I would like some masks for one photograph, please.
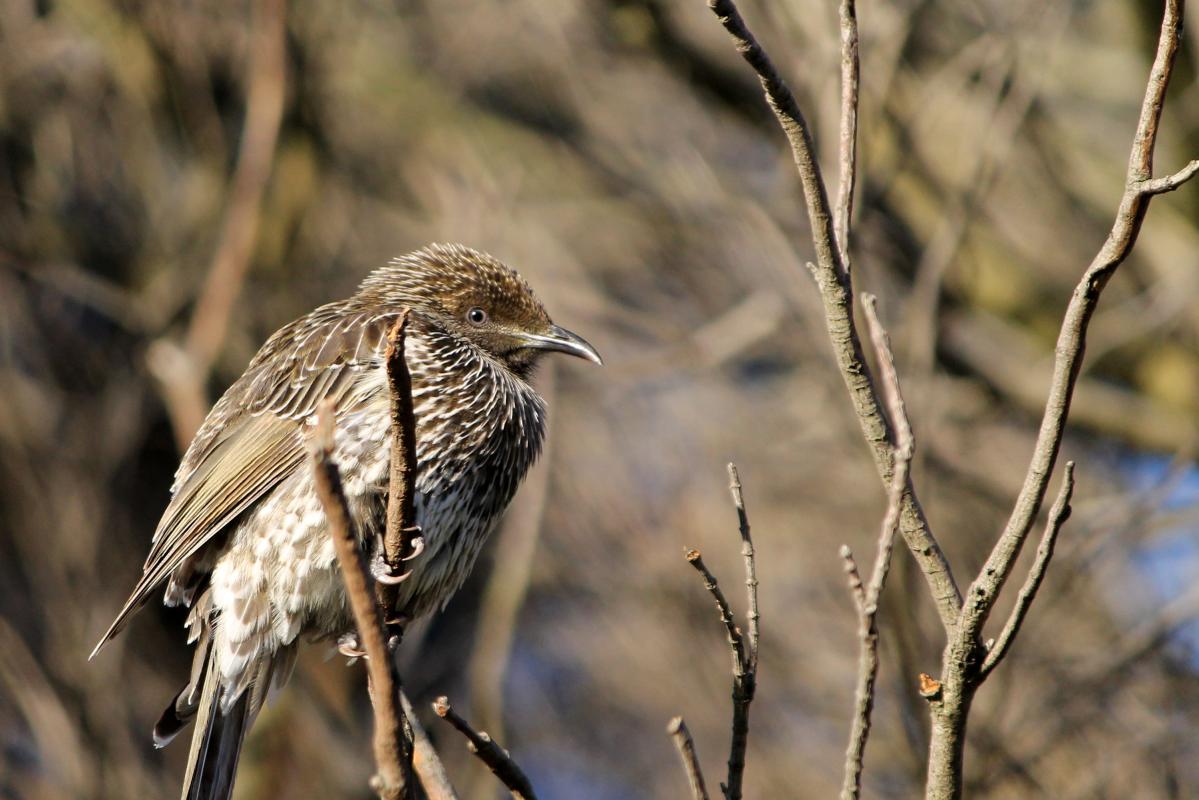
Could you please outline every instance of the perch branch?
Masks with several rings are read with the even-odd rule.
[[[668,724],[667,731],[674,741],[682,760],[684,769],[688,778],[692,800],[709,800],[708,794],[692,737],[682,717],[675,717]]]
[[[860,796],[865,747],[869,736],[879,662],[877,616],[879,600],[888,574],[894,541],[899,522],[904,487],[909,483],[910,466],[914,451],[913,436],[901,393],[893,355],[887,335],[878,317],[876,297],[864,294],[863,303],[871,339],[879,366],[888,411],[896,436],[895,468],[889,490],[887,506],[878,539],[877,553],[870,581],[864,590],[848,547],[842,547],[842,556],[847,562],[853,593],[858,603],[860,649],[854,711],[846,757],[841,795],[842,800],[855,800]]]
[[[317,427],[310,442],[317,493],[325,513],[358,632],[359,642],[365,653],[370,691],[375,718],[374,753],[378,771],[371,783],[381,800],[400,800],[407,797],[406,790],[410,783],[406,767],[411,763],[404,730],[406,726],[400,701],[398,676],[385,640],[383,620],[370,590],[371,578],[354,533],[338,467],[333,458],[334,444],[334,413],[331,402],[326,400],[319,406]]]
[[[826,324],[835,358],[884,485],[889,487],[894,470],[892,446],[893,435],[882,412],[881,403],[863,354],[852,311],[852,283],[836,242],[832,214],[823,178],[814,156],[814,147],[808,125],[792,94],[772,62],[746,26],[733,0],[709,0],[709,6],[732,38],[736,50],[756,72],[769,105],[789,141],[802,186],[810,222],[817,262],[811,269],[822,297]],[[928,585],[940,618],[947,631],[955,624],[962,604],[961,595],[947,561],[933,535],[914,491],[908,485],[902,498],[900,530]]]
[[[418,556],[424,544],[418,539],[420,530],[415,523],[414,497],[417,468],[416,462],[415,423],[410,375],[405,358],[406,331],[410,310],[404,309],[390,329],[385,357],[390,393],[390,469],[385,531],[382,550],[383,561],[388,577],[376,583],[376,595],[392,633],[398,633],[398,626],[392,625],[392,616],[399,611],[396,607],[398,585],[406,576],[403,570],[404,562]],[[397,641],[389,636],[389,643]]]
[[[476,732],[469,723],[454,711],[447,697],[441,696],[433,704],[434,711],[463,735],[468,741],[468,749],[482,761],[504,785],[516,800],[537,800],[529,779],[507,752],[495,742],[486,732]]]

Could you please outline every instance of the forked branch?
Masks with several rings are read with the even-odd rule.
[[[747,625],[748,639],[737,624],[729,603],[715,577],[704,563],[699,550],[689,549],[684,556],[703,578],[705,588],[713,597],[722,623],[725,627],[732,661],[733,687],[733,713],[727,779],[720,786],[726,800],[737,800],[741,797],[749,728],[749,709],[756,691],[759,636],[758,584],[756,574],[756,559],[737,466],[730,463],[728,467],[730,493],[737,513],[744,563],[748,601]],[[689,778],[694,792],[695,782],[685,758]],[[702,775],[697,761],[694,766],[702,787]]]

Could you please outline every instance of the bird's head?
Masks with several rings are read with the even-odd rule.
[[[554,324],[528,284],[512,269],[491,256],[457,244],[434,244],[393,260],[367,277],[360,287],[359,294],[379,303],[395,307],[407,306],[447,333],[466,340],[505,365],[518,375],[527,376],[546,351],[557,351],[603,364],[596,350],[581,337]]]

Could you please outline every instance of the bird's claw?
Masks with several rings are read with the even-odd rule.
[[[373,578],[378,582],[385,585],[398,585],[411,576],[412,570],[397,574],[387,562],[384,557],[382,543],[380,542],[370,563],[370,570]],[[410,561],[420,555],[425,550],[424,537],[418,536],[411,540],[412,553],[402,558],[401,561]],[[414,527],[412,531],[420,531],[419,527]]]
[[[409,555],[402,557],[400,561],[409,561],[414,559],[420,555],[425,549],[425,543],[422,535],[418,535],[409,541],[412,551]],[[415,526],[409,530],[418,534],[422,531],[419,526]]]
[[[367,653],[361,647],[356,633],[350,632],[340,636],[337,643],[337,649],[340,654],[350,659],[351,665],[356,659],[366,657]]]

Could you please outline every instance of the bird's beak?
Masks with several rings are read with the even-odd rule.
[[[538,349],[561,352],[591,361],[599,365],[603,364],[602,359],[594,347],[581,337],[574,333],[558,326],[552,325],[547,334],[523,334],[524,346]]]

